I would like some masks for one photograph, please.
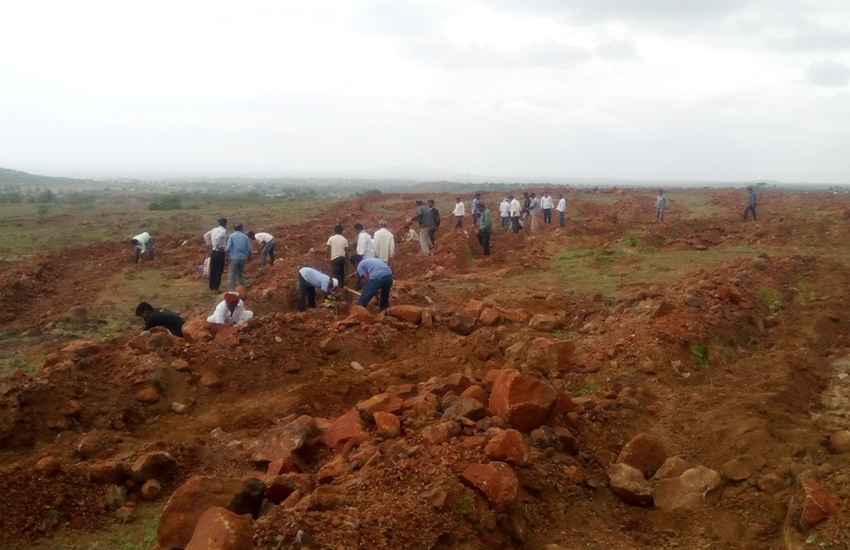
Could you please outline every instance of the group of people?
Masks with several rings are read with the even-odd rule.
[[[209,279],[209,287],[212,292],[219,292],[221,284],[221,279],[226,261],[229,256],[227,289],[230,293],[235,290],[237,283],[245,287],[244,270],[245,264],[250,258],[253,251],[251,241],[256,241],[260,244],[261,268],[274,263],[275,259],[274,252],[276,245],[275,237],[266,232],[255,232],[249,231],[246,235],[242,224],[235,224],[233,233],[228,236],[227,231],[228,219],[220,218],[217,222],[217,226],[205,233],[203,237],[206,244],[211,250],[209,258],[205,262],[203,269],[203,275]]]
[[[538,233],[541,213],[544,224],[552,224],[552,210],[555,209],[558,213],[560,227],[565,227],[567,204],[563,194],[560,194],[557,206],[554,204],[554,200],[549,191],[543,191],[542,196],[538,198],[534,192],[523,192],[523,203],[511,194],[504,198],[500,205],[501,226],[503,230],[510,230],[514,233],[518,233],[523,228],[528,228],[531,233]]]

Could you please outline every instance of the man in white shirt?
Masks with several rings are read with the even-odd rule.
[[[476,193],[473,198],[471,206],[472,224],[474,229],[477,228],[480,215],[478,205],[481,197],[481,193]]]
[[[463,203],[459,197],[456,200],[456,204],[453,213],[456,217],[456,223],[455,228],[462,228],[462,221],[465,214],[465,208]]]
[[[543,220],[545,224],[551,224],[552,219],[553,199],[550,195],[548,191],[544,191],[543,195],[541,199],[541,207],[543,211]]]
[[[227,219],[221,217],[218,221],[218,226],[204,234],[204,239],[206,243],[211,249],[210,257],[209,286],[210,290],[214,292],[218,292],[221,284],[221,278],[225,265],[227,237]]]
[[[501,220],[501,226],[503,230],[508,230],[510,223],[510,200],[506,196],[500,204],[499,209]]]
[[[308,306],[312,308],[316,308],[315,296],[317,288],[323,292],[330,294],[339,287],[339,280],[322,273],[315,269],[307,267],[303,267],[299,272],[299,286],[300,290],[299,305],[299,311],[304,312]]]
[[[218,304],[212,315],[207,318],[207,322],[229,326],[238,325],[246,322],[254,316],[253,312],[245,310],[243,301],[240,298],[238,293],[234,292],[226,292],[224,296],[224,300]]]
[[[372,238],[364,228],[363,225],[358,223],[359,224],[355,224],[354,229],[358,232],[356,244],[356,253],[363,256],[366,259],[376,257],[372,241]]]
[[[538,228],[539,215],[541,210],[541,202],[539,198],[537,198],[535,193],[531,193],[530,198],[531,200],[529,208],[529,213],[531,221],[531,227],[530,231],[533,233],[536,233]]]
[[[154,252],[152,240],[150,236],[147,232],[144,232],[131,239],[131,244],[135,245],[134,256],[134,262],[139,263],[141,259],[141,255],[145,253],[147,249],[150,261],[154,259]]]
[[[511,220],[511,229],[513,233],[518,233],[520,229],[520,218],[522,210],[519,200],[514,197],[513,195],[509,195],[508,198],[510,201],[510,208],[509,212]]]
[[[559,222],[561,227],[565,227],[565,221],[566,201],[563,194],[559,194],[559,201],[557,207],[559,214]]]
[[[327,243],[332,273],[332,276],[338,280],[340,287],[345,287],[345,267],[349,245],[347,239],[342,235],[343,229],[343,225],[338,225],[334,227],[334,234],[328,239]]]
[[[411,241],[418,242],[419,240],[419,234],[413,229],[408,225],[404,225],[403,231],[402,242],[407,242]]]
[[[395,243],[394,235],[387,228],[387,220],[380,220],[379,225],[380,229],[374,234],[373,245],[377,257],[387,264],[389,258],[394,257]]]
[[[261,232],[257,233],[250,231],[247,235],[251,240],[255,240],[260,243],[261,251],[261,268],[264,268],[266,264],[266,258],[269,257],[269,265],[273,265],[275,260],[274,253],[276,242],[273,236],[268,233]]]

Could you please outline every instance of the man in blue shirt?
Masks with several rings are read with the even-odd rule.
[[[299,305],[299,311],[304,312],[308,306],[312,308],[316,308],[315,297],[315,292],[317,288],[329,295],[340,286],[340,281],[310,267],[305,267],[299,270],[299,286],[300,290]]]
[[[751,212],[754,221],[758,220],[756,216],[757,196],[752,187],[748,187],[749,197],[748,201],[748,205],[744,213],[744,221],[747,221],[749,212]]]
[[[357,304],[366,308],[372,299],[380,289],[380,303],[379,310],[384,312],[389,306],[389,295],[393,282],[393,273],[391,268],[384,262],[377,258],[363,259],[362,255],[355,255],[350,259],[350,263],[357,266],[357,273],[367,280]]]
[[[229,255],[230,260],[228,268],[228,272],[227,291],[234,291],[236,287],[237,279],[240,285],[245,286],[244,271],[245,262],[249,258],[252,251],[249,237],[243,233],[243,228],[242,224],[237,224],[234,228],[235,232],[229,236],[226,245],[225,250]]]

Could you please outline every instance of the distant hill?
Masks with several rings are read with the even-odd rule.
[[[0,187],[11,186],[38,186],[45,187],[68,186],[78,186],[91,185],[92,181],[61,177],[52,177],[36,175],[14,170],[4,168],[0,168]]]

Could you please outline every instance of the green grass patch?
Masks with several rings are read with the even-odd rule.
[[[590,383],[574,391],[573,394],[574,397],[581,397],[593,394],[599,391],[599,387],[594,383]]]
[[[781,295],[778,290],[764,287],[760,287],[757,292],[760,299],[770,310],[772,314],[778,313],[782,307]]]
[[[795,286],[795,289],[797,293],[797,298],[801,305],[806,305],[810,304],[816,300],[816,296],[814,292],[802,281],[798,281]]]
[[[637,247],[640,243],[640,239],[635,233],[631,231],[627,231],[624,236],[624,244],[629,247]]]
[[[11,357],[1,360],[0,361],[0,375],[9,375],[20,369],[27,373],[34,373],[39,365],[43,364],[44,358],[40,357],[33,359],[28,359],[24,353],[17,351]]]
[[[707,367],[709,362],[709,351],[708,347],[702,344],[694,344],[689,348],[695,357],[695,364],[699,366]]]

